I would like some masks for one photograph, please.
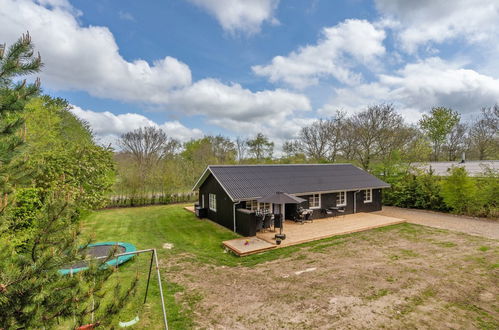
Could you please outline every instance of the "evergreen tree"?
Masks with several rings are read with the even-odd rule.
[[[29,105],[40,92],[39,80],[30,84],[20,78],[38,71],[42,65],[39,55],[35,56],[31,39],[27,33],[8,49],[0,48],[0,190],[2,197],[0,212],[0,329],[50,328],[59,322],[72,328],[91,322],[91,314],[99,324],[110,325],[113,317],[118,313],[135,287],[136,280],[129,281],[123,287],[110,281],[115,268],[102,269],[103,260],[89,262],[90,270],[71,276],[59,275],[59,269],[84,258],[80,253],[80,246],[89,243],[79,235],[79,222],[81,214],[90,207],[98,205],[107,189],[111,186],[110,173],[113,169],[111,152],[88,141],[83,144],[65,142],[66,133],[77,127],[83,137],[92,135],[83,124],[71,119],[68,113],[63,111],[58,113],[60,125],[53,127],[45,124],[47,136],[53,138],[55,143],[44,143],[36,138],[36,148],[30,149],[30,141],[24,119],[28,117]],[[49,106],[65,103],[45,97],[46,102],[38,105],[48,114],[51,110]],[[38,129],[44,126],[42,115],[39,123]],[[35,135],[44,136],[43,132],[34,130]],[[28,177],[27,181],[18,180],[21,176]],[[57,130],[54,135],[48,130]]]
[[[246,142],[249,149],[250,154],[252,155],[254,159],[258,160],[262,160],[266,158],[272,158],[273,151],[274,147],[274,143],[269,140],[263,133],[259,133],[252,139],[250,139]]]
[[[7,50],[5,45],[0,45],[0,192],[1,196],[0,203],[0,211],[8,204],[8,195],[11,191],[13,186],[22,174],[20,170],[20,165],[13,161],[14,156],[20,152],[20,148],[23,143],[23,136],[19,132],[24,122],[22,115],[30,98],[38,94],[40,90],[40,84],[38,80],[30,84],[23,80],[16,82],[15,80],[27,75],[38,72],[42,65],[41,59],[39,55],[35,56],[31,39],[28,32],[9,48]]]

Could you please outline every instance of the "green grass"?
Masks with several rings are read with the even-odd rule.
[[[89,214],[83,221],[83,233],[96,241],[120,241],[132,243],[139,249],[156,248],[161,262],[174,258],[183,262],[198,263],[233,267],[237,266],[250,267],[257,264],[281,258],[294,258],[300,261],[304,256],[296,253],[306,249],[316,252],[325,252],[329,248],[335,248],[359,237],[362,233],[346,234],[300,245],[277,249],[241,258],[230,253],[225,253],[221,242],[240,236],[208,220],[200,220],[191,213],[183,209],[184,204],[103,210]],[[116,320],[127,321],[141,314],[140,328],[161,328],[162,321],[158,287],[155,275],[153,275],[147,304],[144,308],[142,303],[150,258],[144,254],[118,268],[120,275],[114,276],[114,282],[119,278],[125,283],[133,278],[139,269],[140,278],[137,294],[125,307]],[[170,329],[188,329],[193,327],[193,312],[202,296],[183,287],[173,281],[169,274],[179,270],[177,265],[161,268]],[[422,231],[421,227],[405,224],[374,229],[373,233],[393,230],[412,236],[419,236]],[[162,248],[164,243],[173,243],[174,247],[170,250]],[[403,253],[407,258],[411,253]]]
[[[138,249],[157,248],[160,255],[166,258],[170,255],[185,254],[185,258],[191,261],[229,266],[249,266],[283,257],[293,256],[300,247],[291,247],[274,250],[241,258],[230,253],[225,253],[222,247],[222,241],[229,240],[240,236],[221,226],[209,220],[200,220],[191,213],[184,210],[182,205],[169,205],[165,206],[156,206],[118,209],[104,210],[93,213],[86,218],[84,224],[84,232],[90,235],[97,241],[123,241],[133,243]],[[162,249],[163,243],[174,243],[174,248],[170,250]]]
[[[283,257],[296,256],[295,252],[300,251],[299,247],[284,248],[241,258],[230,253],[225,253],[221,242],[240,236],[210,221],[197,219],[193,214],[183,209],[183,205],[170,205],[168,206],[157,206],[103,210],[89,214],[83,221],[83,235],[92,237],[93,241],[120,241],[133,243],[138,249],[157,248],[159,259],[163,261],[173,257],[183,259],[188,262],[232,266],[250,266],[263,262]],[[140,313],[141,319],[140,328],[161,328],[162,318],[159,292],[155,275],[153,274],[147,303],[144,307],[142,302],[147,280],[147,270],[149,266],[149,255],[142,254],[120,267],[117,274],[113,275],[112,279],[113,283],[120,282],[124,288],[139,271],[139,283],[136,296],[130,301],[115,319],[115,324],[119,321],[129,321]],[[197,302],[202,299],[201,295],[190,292],[169,278],[168,272],[173,272],[177,266],[167,268],[163,267],[162,277],[164,288],[168,320],[171,329],[188,329],[193,327],[193,311]],[[163,243],[173,243],[174,247],[170,250],[163,249]]]

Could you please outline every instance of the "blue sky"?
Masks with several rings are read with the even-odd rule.
[[[316,1],[294,0],[197,0],[132,1],[0,0],[0,42],[10,43],[29,30],[46,66],[40,76],[46,93],[66,98],[74,107],[74,113],[88,121],[102,142],[111,142],[122,133],[146,125],[160,126],[171,136],[184,140],[210,134],[247,137],[263,131],[280,145],[284,140],[295,137],[301,127],[318,118],[330,117],[339,109],[351,114],[377,103],[393,103],[408,122],[414,123],[433,106],[449,106],[460,112],[464,119],[472,119],[481,107],[499,103],[499,3],[494,0],[455,0],[450,7],[448,1],[374,0]]]

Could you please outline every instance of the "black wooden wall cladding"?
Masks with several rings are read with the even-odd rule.
[[[227,228],[233,230],[234,223],[233,216],[233,203],[229,197],[215,178],[210,174],[200,188],[199,200],[200,206],[202,199],[202,195],[204,195],[205,204],[205,208],[207,208],[207,217],[211,220],[218,223]],[[216,212],[209,209],[209,194],[212,193],[216,195]]]
[[[234,204],[217,180],[210,174],[201,186],[199,190],[199,205],[202,205],[202,196],[204,195],[204,204],[207,211],[207,217],[211,220],[231,230],[234,230],[234,215],[233,210]],[[356,194],[352,191],[347,191],[347,204],[345,208],[345,214],[349,214],[354,213],[354,194],[356,197],[356,212],[369,212],[381,210],[382,206],[382,189],[372,189],[372,202],[364,203],[364,191],[362,190]],[[243,236],[254,236],[256,232],[256,219],[254,213],[244,212],[240,209],[243,203],[236,206],[236,231]],[[323,193],[321,196],[321,205],[319,209],[315,209],[313,215],[314,220],[315,219],[331,216],[323,212],[323,209],[336,206],[336,193]],[[287,204],[285,210],[287,219],[289,219],[296,214],[297,205]],[[209,210],[209,193],[216,194],[216,211]],[[309,208],[308,199],[311,195],[299,195],[307,201],[301,204],[302,207]]]
[[[347,204],[345,207],[345,214],[350,214],[354,213],[354,194],[357,200],[356,207],[356,212],[369,212],[381,210],[382,193],[382,189],[373,189],[372,194],[372,202],[364,203],[364,191],[362,190],[357,194],[353,191],[347,191]],[[332,207],[336,207],[336,197],[337,193],[321,193],[321,204],[319,209],[314,209],[313,217],[314,219],[327,217],[331,216],[324,213],[323,210]],[[312,195],[300,195],[298,196],[307,200],[307,201],[299,205],[305,208],[309,208],[308,198]],[[290,207],[286,206],[286,214],[290,216],[296,212],[296,207]]]

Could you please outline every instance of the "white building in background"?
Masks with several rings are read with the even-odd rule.
[[[440,176],[445,176],[449,174],[449,169],[454,166],[464,167],[470,176],[481,176],[488,168],[499,172],[499,160],[484,160],[480,161],[467,161],[463,162],[457,161],[435,162],[415,163],[413,164],[416,168],[427,171],[432,170],[435,175]]]

